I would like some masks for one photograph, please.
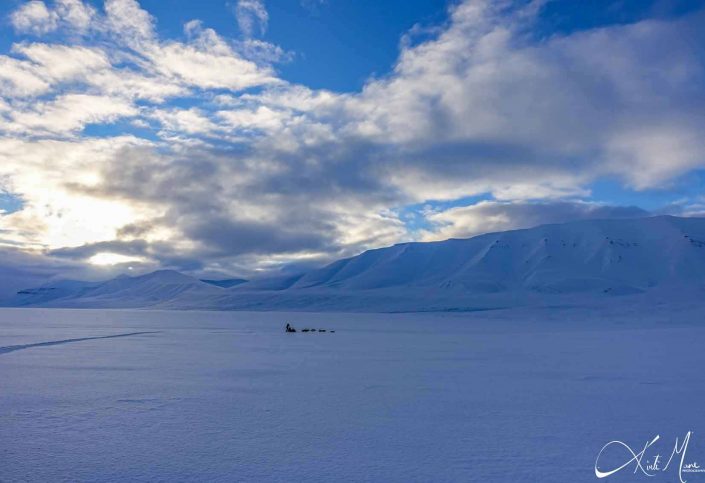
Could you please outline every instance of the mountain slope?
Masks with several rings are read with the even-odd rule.
[[[234,286],[242,284],[248,281],[245,279],[234,278],[236,279],[213,280],[209,279],[200,279],[200,281],[205,283],[223,288],[230,288]]]
[[[101,285],[101,282],[88,282],[73,280],[60,280],[53,282],[44,284],[38,287],[22,290],[17,293],[11,304],[15,306],[25,306],[46,304],[58,299],[69,297],[79,297],[89,292],[93,289]]]
[[[59,283],[57,288],[54,284],[45,284],[44,290],[32,289],[21,291],[13,305],[22,306],[79,307],[133,308],[157,306],[181,298],[202,298],[221,293],[224,289],[203,282],[199,280],[172,270],[162,270],[136,277],[129,277],[124,275],[102,283],[73,283],[74,290],[67,288],[65,283]],[[59,295],[50,298],[45,295],[45,291]]]

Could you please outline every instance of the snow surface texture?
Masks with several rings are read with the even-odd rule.
[[[278,277],[249,281],[226,281],[220,286],[168,270],[137,277],[123,277],[100,284],[71,281],[53,282],[38,288],[25,290],[5,305],[89,308],[149,308],[227,310],[292,310],[398,312],[413,311],[467,311],[520,306],[583,305],[674,302],[679,303],[700,302],[705,294],[705,218],[683,218],[662,216],[625,220],[590,220],[484,235],[469,239],[427,243],[408,243],[370,251],[297,276]]]
[[[705,335],[701,311],[648,311],[625,307],[619,313],[603,309],[529,309],[457,314],[343,314],[2,309],[0,314],[0,481],[278,481],[344,481],[595,482],[593,465],[601,446],[618,438],[639,450],[658,433],[667,456],[676,437],[694,430],[688,451],[689,458],[705,462],[705,375]],[[662,473],[652,478],[634,474],[630,468],[604,481],[678,481],[675,472]],[[297,326],[333,329],[335,333],[284,334],[285,321]],[[689,475],[687,481],[700,482],[705,476]]]

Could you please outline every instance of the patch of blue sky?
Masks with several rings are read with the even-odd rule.
[[[269,33],[265,39],[296,53],[295,61],[277,66],[281,76],[291,82],[304,84],[312,88],[320,88],[343,92],[358,91],[371,76],[381,76],[390,72],[398,56],[400,38],[417,24],[424,25],[436,25],[445,21],[449,2],[442,0],[383,0],[327,1],[314,10],[302,8],[301,2],[289,0],[274,0],[266,3],[269,13]]]
[[[537,37],[548,37],[556,35],[567,34],[577,31],[632,23],[647,19],[665,19],[687,14],[703,8],[705,0],[595,0],[585,1],[563,0],[555,0],[544,3],[538,23],[533,30],[533,35]]]
[[[15,195],[6,192],[0,191],[0,213],[6,214],[13,213],[22,210],[24,204],[23,200],[19,197]]]
[[[155,142],[160,141],[158,130],[154,130],[154,126],[141,126],[133,124],[127,120],[108,124],[90,124],[86,125],[82,132],[83,135],[89,137],[98,137],[103,138],[121,136],[133,136]]]
[[[657,212],[672,205],[686,205],[690,202],[695,202],[705,194],[705,170],[695,170],[679,177],[671,183],[657,189],[651,189],[637,190],[624,185],[622,181],[612,178],[607,178],[599,180],[589,186],[592,194],[590,199],[616,205],[629,206],[638,206],[649,211]]]
[[[490,201],[495,199],[489,192],[484,194],[464,197],[453,200],[436,201],[434,200],[403,206],[395,211],[399,218],[404,224],[406,229],[412,233],[430,229],[434,226],[427,219],[428,214],[434,212],[441,212],[452,208],[473,205],[483,201]]]

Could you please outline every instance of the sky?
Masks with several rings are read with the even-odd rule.
[[[0,3],[0,296],[50,278],[96,278],[168,268],[210,278],[253,277],[274,271],[298,271],[372,248],[408,241],[431,241],[569,220],[656,215],[701,216],[705,207],[705,1],[431,0],[72,0],[11,0]]]

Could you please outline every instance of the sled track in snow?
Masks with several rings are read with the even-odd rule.
[[[28,349],[32,348],[66,344],[71,343],[85,341],[89,340],[106,339],[126,337],[145,334],[154,334],[159,332],[157,331],[142,331],[140,332],[135,332],[103,336],[88,337],[68,339],[53,341],[49,341],[30,344],[6,346],[4,347],[0,347],[0,355],[20,350]]]

